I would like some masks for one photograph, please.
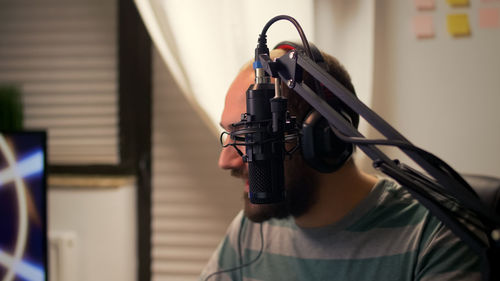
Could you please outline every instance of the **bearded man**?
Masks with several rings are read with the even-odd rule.
[[[244,162],[238,150],[244,151],[244,147],[225,146],[220,153],[219,167],[231,171],[231,175],[242,179],[244,187],[244,210],[238,214],[229,227],[227,233],[200,276],[200,280],[342,280],[480,280],[479,257],[403,188],[391,180],[376,177],[359,170],[351,156],[347,157],[340,166],[329,172],[320,171],[298,152],[284,162],[286,199],[282,204],[253,204],[249,201],[248,164]],[[246,90],[255,80],[253,68],[248,64],[242,68],[228,90],[220,124],[225,131],[230,132],[235,129],[232,124],[239,122],[242,114],[246,112]],[[321,52],[321,65],[345,87],[355,93],[349,75],[336,59]],[[299,95],[284,87],[284,94],[289,100],[289,112],[296,117],[299,125],[307,119],[312,109]],[[342,103],[332,98],[329,102],[335,110],[346,112],[353,125],[357,127],[360,118],[351,109],[342,107]],[[291,48],[289,44],[282,44],[270,53],[272,58],[282,56]]]

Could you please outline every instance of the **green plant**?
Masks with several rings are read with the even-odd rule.
[[[21,99],[21,95],[20,91],[17,87],[13,86],[5,85],[0,85],[0,130],[21,130],[23,126],[23,111]]]

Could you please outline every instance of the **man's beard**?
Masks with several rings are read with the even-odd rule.
[[[317,178],[311,168],[306,165],[299,155],[285,162],[285,182],[286,198],[284,202],[269,204],[251,204],[246,191],[244,194],[244,213],[246,217],[255,222],[262,222],[272,218],[282,219],[290,216],[298,217],[306,213],[309,209],[316,201],[318,187]],[[248,178],[248,172],[246,168],[239,170],[233,170],[231,175],[238,177],[244,177]]]

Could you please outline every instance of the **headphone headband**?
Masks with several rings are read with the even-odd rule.
[[[281,49],[286,51],[297,50],[301,52],[305,53],[305,50],[302,44],[291,41],[283,41],[279,43],[272,49]],[[320,64],[325,62],[325,61],[318,48],[313,44],[309,43],[309,47],[313,57],[312,59],[317,63]]]
[[[350,157],[353,151],[353,146],[342,141],[333,133],[327,120],[320,115],[316,110],[311,109],[306,115],[302,122],[301,139],[301,149],[304,159],[309,165],[309,166],[322,173],[329,173],[338,170]],[[341,110],[340,106],[334,106],[335,99],[332,99],[333,96],[324,86],[316,83],[317,90],[322,91],[324,98],[335,108],[348,122],[352,124],[352,120],[349,115]],[[284,41],[277,44],[273,49],[281,49],[287,51],[296,50],[302,53],[305,53],[303,46],[297,43],[289,41]],[[311,44],[309,46],[313,60],[324,69],[328,71],[329,68],[321,53],[317,47]]]

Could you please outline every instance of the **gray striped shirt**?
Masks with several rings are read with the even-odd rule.
[[[424,207],[411,197],[407,191],[390,180],[381,180],[358,206],[340,221],[332,225],[318,228],[301,228],[296,225],[293,218],[270,220],[261,224],[251,222],[240,212],[229,227],[226,237],[221,243],[200,276],[200,280],[204,280],[212,273],[226,269],[233,269],[254,259],[261,253],[257,261],[240,269],[213,275],[209,280],[354,280],[480,280],[479,265],[479,258]],[[239,247],[238,240],[240,227],[242,232]],[[263,240],[259,234],[262,226]],[[241,255],[237,251],[241,247]],[[262,245],[263,251],[259,253]]]

